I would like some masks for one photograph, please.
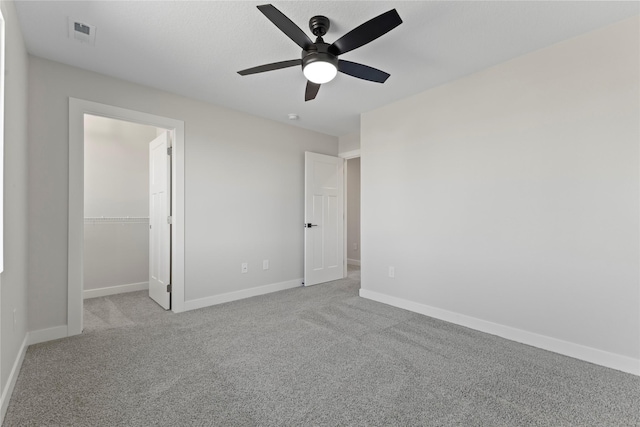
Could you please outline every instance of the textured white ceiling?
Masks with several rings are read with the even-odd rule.
[[[331,27],[324,39],[330,43],[353,28],[387,10],[396,8],[404,23],[384,36],[361,48],[345,54],[341,58],[375,67],[392,74],[385,84],[367,82],[340,73],[335,80],[322,86],[316,100],[304,102],[305,80],[299,67],[241,77],[236,71],[266,63],[299,58],[302,50],[272,24],[255,6],[267,2],[161,1],[17,1],[16,6],[28,51],[34,55],[223,106],[333,135],[342,135],[359,130],[359,114],[510,59],[640,13],[639,2],[474,2],[320,1],[272,2],[275,6],[311,36],[308,27],[308,18],[320,14],[331,18]],[[67,37],[67,17],[97,26],[95,47],[80,43]],[[296,122],[288,122],[287,113],[297,113],[301,118]]]

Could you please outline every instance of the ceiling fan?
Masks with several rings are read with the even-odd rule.
[[[374,82],[384,83],[390,75],[378,69],[354,62],[338,59],[338,56],[362,46],[385,34],[403,22],[395,9],[390,10],[366,22],[342,36],[332,44],[325,43],[322,38],[327,32],[330,26],[330,20],[324,16],[315,16],[310,19],[309,26],[312,33],[317,37],[314,43],[297,25],[271,4],[256,6],[263,14],[302,49],[302,58],[272,63],[246,69],[238,72],[242,76],[280,69],[296,66],[302,66],[303,73],[307,79],[305,95],[305,101],[315,99],[321,85],[330,81],[335,77],[338,71],[362,79]]]

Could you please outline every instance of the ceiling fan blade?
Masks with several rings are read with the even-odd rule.
[[[300,28],[281,12],[271,4],[256,6],[265,16],[300,47],[305,50],[314,43],[311,40]]]
[[[250,68],[243,70],[237,72],[243,76],[251,74],[260,73],[289,67],[298,66],[302,64],[301,58],[296,60],[290,60],[267,64]]]
[[[350,75],[354,77],[374,82],[384,83],[390,75],[390,74],[369,66],[345,60],[339,60],[338,65],[338,70],[343,73]]]
[[[380,37],[399,25],[403,22],[395,9],[392,9],[364,23],[346,34],[336,41],[329,47],[329,51],[335,55],[339,55],[360,47]]]
[[[305,93],[305,101],[307,101],[315,99],[321,85],[319,84],[314,83],[310,81],[307,81],[307,83]]]

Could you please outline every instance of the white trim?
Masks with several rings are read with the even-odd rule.
[[[351,259],[347,259],[347,261],[348,265],[352,265],[359,266],[361,265],[360,260]]]
[[[344,253],[343,262],[343,278],[348,278],[348,261],[347,257],[348,251],[348,162],[345,158],[343,165],[343,181],[344,185],[343,194],[343,208],[344,206],[343,215],[343,255]]]
[[[5,387],[2,391],[2,394],[0,398],[1,403],[0,416],[0,426],[3,423],[14,388],[28,347],[28,340],[29,334],[27,333],[22,343],[13,365],[6,383]]]
[[[149,217],[84,217],[84,224],[98,224],[113,223],[117,224],[126,223],[136,223],[149,224]]]
[[[0,242],[4,242],[4,171],[4,128],[5,106],[5,95],[6,91],[5,82],[6,65],[5,62],[6,40],[6,25],[4,15],[0,9]],[[0,243],[0,274],[4,269],[4,245]]]
[[[87,299],[125,293],[146,290],[149,288],[149,282],[140,282],[138,283],[126,284],[100,288],[84,290],[83,293],[83,298]]]
[[[4,205],[4,171],[4,117],[5,113],[4,109],[5,101],[5,46],[6,42],[5,33],[5,19],[0,6],[0,274],[3,270],[4,252]],[[15,381],[13,378],[15,367],[14,363],[14,368],[11,373],[7,385],[0,396],[0,426],[3,422],[9,399],[6,394],[11,395]],[[25,346],[25,342],[23,342],[23,347]],[[19,353],[18,359],[21,357]],[[0,348],[0,354],[2,353]]]
[[[346,159],[350,159],[360,157],[361,155],[361,150],[359,149],[341,153],[338,154],[338,157]]]
[[[28,337],[28,344],[31,345],[63,338],[69,336],[68,331],[68,327],[65,325],[61,326],[53,327],[29,332]]]
[[[365,298],[414,312],[467,327],[483,332],[571,357],[636,375],[640,376],[640,359],[636,359],[626,356],[612,353],[578,344],[491,322],[461,314],[391,296],[365,289],[360,289],[359,295]]]
[[[69,202],[68,235],[68,336],[82,333],[83,289],[83,279],[82,266],[83,262],[84,190],[84,113],[134,122],[171,130],[173,146],[172,165],[172,216],[173,220],[172,233],[172,312],[184,312],[184,143],[184,121],[70,97],[69,102]]]
[[[303,278],[297,279],[246,289],[198,299],[186,301],[184,302],[185,311],[190,310],[198,309],[211,306],[238,300],[270,293],[302,286]]]

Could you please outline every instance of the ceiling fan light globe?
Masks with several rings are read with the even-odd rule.
[[[337,67],[333,64],[329,62],[321,61],[315,61],[306,64],[303,69],[303,73],[308,80],[314,83],[319,84],[323,84],[333,80],[337,74]]]

